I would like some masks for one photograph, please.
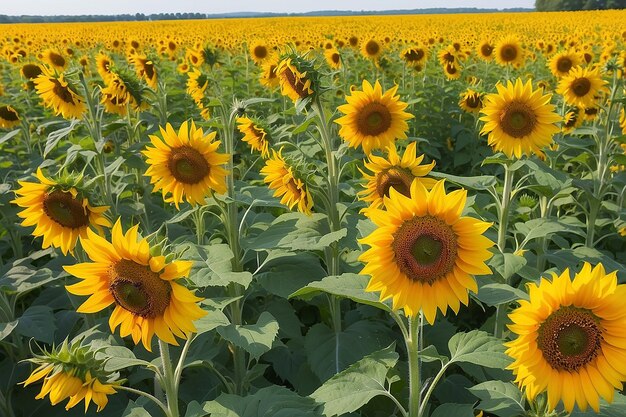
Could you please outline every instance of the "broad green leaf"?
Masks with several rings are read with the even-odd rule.
[[[600,412],[596,413],[592,409],[588,409],[585,413],[577,409],[576,407],[569,417],[626,417],[626,396],[623,395],[616,392],[614,396],[613,402],[609,404],[605,400],[601,399],[600,402]]]
[[[379,297],[377,293],[366,292],[365,289],[369,280],[366,276],[350,273],[345,273],[338,276],[330,276],[326,277],[320,281],[313,282],[290,295],[290,298],[298,298],[309,299],[321,293],[326,293],[350,299],[358,303],[369,305],[388,312],[392,311],[388,305],[379,301]]]
[[[322,412],[327,417],[338,416],[358,410],[373,398],[379,395],[387,395],[385,384],[387,372],[396,364],[399,356],[395,351],[394,344],[382,350],[373,353],[365,357],[330,379],[309,396],[319,403],[323,403]]]
[[[492,413],[502,417],[513,417],[523,415],[525,409],[523,403],[521,391],[516,386],[509,382],[497,381],[484,382],[468,389],[470,392],[481,400],[478,408]]]
[[[54,339],[54,333],[56,329],[55,321],[53,311],[49,306],[32,306],[27,308],[19,319],[15,331],[26,337],[31,337],[38,341],[51,344]]]
[[[493,186],[497,183],[496,177],[487,175],[483,176],[466,177],[462,177],[438,172],[432,172],[429,174],[438,179],[444,178],[449,180],[450,182],[475,190],[484,190],[489,188]]]
[[[0,323],[0,341],[1,341],[5,338],[10,335],[12,331],[16,328],[18,324],[18,320],[14,320],[14,321],[6,323]]]
[[[257,282],[269,292],[284,298],[287,298],[294,292],[305,286],[313,281],[321,279],[326,275],[326,271],[322,266],[318,257],[310,253],[304,252],[283,252],[283,256],[272,257],[263,267],[262,272],[254,276]],[[279,251],[270,251],[270,256]]]
[[[422,362],[428,362],[439,361],[444,364],[449,360],[446,356],[439,354],[436,347],[434,345],[430,345],[423,349],[419,352],[419,356]]]
[[[208,310],[207,314],[194,322],[198,335],[212,330],[222,326],[226,326],[230,324],[229,320],[223,312],[219,309],[209,308],[205,308],[205,310]]]
[[[0,278],[0,289],[9,292],[18,294],[37,288],[57,279],[59,277],[53,275],[52,271],[47,268],[42,268],[36,269],[26,265],[18,265],[13,267]]]
[[[76,125],[80,123],[80,119],[72,119],[68,126],[51,132],[47,137],[43,155],[45,157],[58,143],[62,139],[70,134],[73,130]]]
[[[273,385],[268,387],[260,389],[256,393],[242,397],[230,394],[222,394],[216,399],[203,404],[203,409],[213,417],[317,417],[322,415],[317,410],[318,406],[312,398],[306,397],[301,397],[297,394],[282,386]]]
[[[525,258],[521,256],[511,253],[497,253],[489,260],[489,265],[497,271],[501,275],[504,280],[507,280],[525,266],[527,262]]]
[[[506,284],[496,283],[492,283],[486,285],[480,286],[476,298],[482,302],[490,306],[495,306],[521,299],[526,300],[528,299],[528,294],[523,291]]]
[[[149,365],[149,362],[136,358],[133,352],[128,348],[120,346],[110,346],[100,351],[97,356],[102,359],[106,359],[104,369],[108,372],[113,372],[133,366],[144,366]]]
[[[7,141],[15,136],[20,133],[21,130],[20,129],[16,129],[9,132],[0,138],[0,144],[1,144]]]
[[[269,312],[262,312],[259,317],[257,323],[252,325],[236,325],[230,324],[226,326],[218,327],[218,332],[223,338],[244,349],[254,358],[258,359],[262,354],[270,350],[278,332],[279,326],[275,318]]]
[[[574,249],[566,249],[560,250],[547,254],[546,258],[555,265],[559,270],[563,270],[568,267],[574,267],[581,262],[588,262],[594,265],[602,263],[607,272],[617,271],[620,282],[626,281],[626,265],[616,261],[608,255],[594,248],[590,248],[585,246],[581,246]]]
[[[565,233],[565,232],[577,234],[582,236],[584,234],[581,229],[553,219],[541,218],[530,220],[524,223],[516,223],[515,226],[518,232],[524,236],[524,241],[521,246],[534,239],[544,237],[554,233]]]
[[[463,404],[448,403],[438,406],[433,412],[430,417],[474,417],[474,413],[473,408],[471,404]]]
[[[456,333],[450,340],[448,345],[451,355],[450,363],[457,362],[466,362],[490,368],[504,368],[512,362],[512,359],[504,353],[505,349],[500,339],[494,337],[483,331],[474,330],[467,333]]]
[[[189,278],[199,287],[212,286],[224,287],[232,283],[236,283],[241,285],[246,289],[253,278],[251,273],[246,271],[242,272],[232,272],[232,260],[234,256],[229,246],[225,244],[216,244],[218,245],[197,246],[198,254],[204,263],[199,263],[199,270],[195,264]]]

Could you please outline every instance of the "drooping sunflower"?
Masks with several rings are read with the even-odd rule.
[[[369,155],[372,149],[382,149],[394,143],[395,139],[406,139],[408,128],[407,120],[414,116],[404,111],[408,105],[400,100],[396,94],[398,86],[395,86],[383,93],[381,85],[377,80],[373,87],[367,80],[363,80],[362,91],[353,91],[351,95],[346,97],[347,104],[342,105],[337,108],[345,115],[335,120],[341,127],[338,134],[349,143],[350,147],[356,148],[362,146],[364,153]]]
[[[304,60],[296,60],[291,57],[287,57],[280,61],[275,71],[279,79],[281,90],[281,94],[290,98],[295,104],[298,100],[305,99],[313,94],[314,94],[313,84],[313,80],[308,72],[299,68],[300,64],[304,63]]]
[[[240,117],[236,119],[238,131],[245,136],[241,139],[248,144],[252,150],[260,152],[263,158],[267,158],[269,155],[269,138],[266,129],[257,123],[247,117]]]
[[[188,79],[186,84],[187,86],[187,94],[190,95],[196,104],[200,104],[204,98],[206,90],[208,86],[208,77],[200,71],[195,68],[187,73]]]
[[[591,107],[595,106],[597,96],[606,92],[607,90],[606,86],[607,82],[601,77],[599,68],[589,69],[578,66],[569,71],[568,75],[562,78],[557,88],[556,92],[562,95],[568,104],[579,107]]]
[[[375,39],[371,38],[361,44],[361,53],[363,57],[376,61],[381,57],[383,51],[383,47],[381,43]]]
[[[461,97],[458,104],[462,110],[469,113],[473,113],[478,114],[482,108],[484,104],[482,94],[469,88],[461,94]]]
[[[583,123],[583,117],[582,112],[579,108],[574,108],[566,113],[563,119],[562,129],[561,129],[563,133],[571,133]]]
[[[406,316],[415,317],[421,309],[430,325],[434,323],[438,307],[444,315],[449,307],[456,313],[461,304],[468,305],[468,290],[477,292],[477,284],[472,275],[490,274],[492,270],[484,263],[493,255],[488,249],[495,244],[482,235],[492,224],[474,218],[461,216],[466,200],[467,192],[462,189],[445,194],[444,181],[438,181],[430,192],[420,180],[414,180],[410,189],[410,198],[391,188],[384,198],[385,210],[374,209],[367,212],[368,217],[376,224],[377,229],[359,242],[371,246],[358,258],[366,264],[361,272],[372,276],[365,291],[380,292],[381,301],[391,298],[393,309],[403,309]]]
[[[138,77],[142,79],[147,83],[149,87],[156,91],[157,87],[158,79],[157,72],[153,60],[144,55],[140,54],[134,54],[129,60],[135,68],[136,73]]]
[[[272,157],[266,160],[265,165],[261,170],[261,174],[264,175],[264,181],[274,192],[274,197],[281,197],[280,203],[285,205],[291,209],[297,205],[297,210],[304,214],[311,215],[311,210],[313,206],[313,199],[308,187],[298,176],[294,171],[294,168],[287,163],[282,155],[282,149],[277,152],[272,149]]]
[[[543,155],[541,149],[549,145],[552,141],[552,136],[560,129],[554,124],[562,119],[555,111],[554,105],[550,104],[551,94],[544,95],[541,89],[533,90],[531,80],[524,83],[518,78],[514,84],[509,80],[506,87],[499,83],[496,85],[498,93],[486,95],[485,106],[480,112],[485,115],[479,119],[486,122],[481,131],[481,135],[488,134],[488,143],[497,151],[502,151],[509,157],[521,158],[522,154],[530,155],[534,153]]]
[[[147,158],[148,168],[145,175],[151,177],[150,181],[154,186],[154,192],[161,190],[165,202],[173,202],[178,210],[180,204],[185,200],[193,205],[204,203],[206,197],[214,191],[221,194],[226,192],[226,171],[223,166],[229,159],[228,154],[221,154],[217,152],[222,141],[214,141],[217,132],[212,132],[205,135],[202,129],[196,127],[193,121],[190,126],[186,120],[181,125],[177,134],[169,123],[164,128],[160,127],[162,139],[155,135],[150,135],[151,143],[154,147],[148,147],[142,152]]]
[[[460,66],[459,51],[456,50],[452,44],[447,47],[442,49],[438,53],[438,59],[440,64],[444,67],[449,66],[453,66],[457,67]]]
[[[109,319],[109,326],[113,333],[119,325],[121,338],[131,335],[135,345],[141,341],[146,350],[151,351],[151,342],[154,335],[166,343],[178,345],[176,337],[187,339],[197,330],[192,322],[207,314],[196,303],[202,299],[195,296],[192,291],[177,283],[177,279],[188,276],[194,262],[178,260],[167,262],[164,255],[152,256],[146,237],[138,241],[138,224],[132,227],[124,234],[119,218],[112,229],[112,238],[110,242],[89,230],[87,238],[81,238],[81,244],[88,256],[94,262],[86,262],[64,267],[65,271],[82,280],[78,283],[66,286],[67,291],[76,295],[91,296],[76,310],[81,313],[96,313],[113,304],[116,305]]]
[[[619,120],[619,124],[622,130],[622,134],[626,135],[626,110],[623,106],[620,110]]]
[[[580,55],[575,51],[571,50],[562,52],[555,55],[551,58],[548,64],[550,70],[555,77],[560,78],[566,76],[572,68],[577,66],[581,64],[581,59]]]
[[[15,191],[17,198],[12,202],[25,209],[17,214],[23,219],[21,226],[36,226],[31,235],[38,237],[43,236],[42,248],[47,248],[52,245],[61,249],[64,254],[72,251],[76,244],[79,236],[84,237],[90,228],[95,228],[99,233],[103,233],[102,227],[111,227],[111,223],[101,214],[108,210],[108,206],[91,206],[87,198],[74,187],[58,183],[44,176],[42,170],[38,169],[35,175],[39,182],[18,181],[20,188]]]
[[[65,79],[64,74],[57,74],[50,70],[44,69],[43,73],[34,80],[35,87],[38,94],[46,107],[52,108],[56,115],[61,115],[64,119],[81,118],[87,109],[83,98],[77,93],[76,88]]]
[[[262,72],[260,76],[260,83],[266,87],[271,88],[279,86],[280,80],[276,72],[278,65],[278,59],[275,55],[262,64]]]
[[[112,71],[113,63],[112,59],[107,55],[101,52],[96,56],[96,68],[99,74],[105,83],[109,83],[110,78],[115,74]]]
[[[503,66],[510,65],[516,68],[521,67],[524,62],[524,51],[517,37],[513,36],[508,36],[501,40],[496,44],[494,53],[497,64]]]
[[[509,315],[512,323],[508,328],[519,337],[507,344],[507,354],[515,360],[509,367],[516,376],[515,382],[524,389],[527,397],[532,400],[541,392],[547,391],[549,408],[554,409],[561,399],[567,412],[572,412],[575,402],[583,412],[589,406],[598,413],[600,396],[610,403],[613,399],[615,388],[621,389],[626,376],[626,311],[623,306],[626,295],[626,284],[618,285],[616,272],[607,274],[602,264],[592,267],[586,262],[572,281],[568,268],[559,276],[553,273],[552,282],[542,278],[539,285],[532,283],[528,285],[530,301],[519,301],[520,306]]]
[[[270,58],[270,50],[266,44],[259,41],[256,41],[250,45],[249,49],[250,55],[256,64],[261,64],[269,58]]]
[[[384,197],[389,197],[390,188],[394,188],[398,192],[410,198],[410,186],[416,178],[424,184],[427,189],[431,189],[436,181],[425,177],[436,166],[434,161],[429,164],[420,165],[424,158],[424,155],[417,156],[417,142],[410,142],[401,157],[397,152],[395,144],[389,145],[387,149],[388,154],[386,158],[370,154],[364,164],[369,173],[362,171],[363,177],[367,182],[364,189],[358,193],[360,199],[370,204],[364,211],[371,209],[384,208]]]
[[[12,106],[8,105],[0,105],[0,128],[10,129],[20,124],[20,118],[18,113]]]
[[[33,81],[40,75],[42,74],[42,68],[37,64],[31,63],[27,63],[22,66],[20,70],[20,74],[26,81],[25,89],[31,90],[34,89],[34,85]]]

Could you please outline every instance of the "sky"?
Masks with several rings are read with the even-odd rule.
[[[303,12],[321,10],[383,10],[429,8],[438,7],[451,7],[503,8],[522,7],[530,8],[534,7],[535,0],[500,0],[496,2],[492,0],[450,0],[444,4],[441,0],[258,0],[206,0],[202,1],[194,0],[69,0],[29,0],[25,1],[7,0],[0,0],[0,14],[13,15],[67,15],[100,14],[107,15],[116,14],[197,12],[201,13],[250,12]]]

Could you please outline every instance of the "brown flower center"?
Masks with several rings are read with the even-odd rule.
[[[481,52],[483,56],[487,57],[491,56],[491,55],[493,51],[493,46],[492,46],[488,44],[483,44],[481,47]]]
[[[291,87],[301,99],[305,98],[309,96],[309,92],[305,88],[305,84],[301,77],[296,77],[296,75],[291,68],[287,67],[282,73],[283,77],[284,77]]]
[[[577,97],[583,97],[588,94],[591,89],[591,83],[589,79],[585,77],[577,78],[571,83],[571,89]]]
[[[558,59],[556,66],[558,71],[562,73],[566,73],[569,72],[573,64],[573,63],[569,57],[562,57]]]
[[[593,360],[601,352],[602,332],[598,318],[589,310],[566,305],[553,313],[539,326],[537,343],[545,359],[553,369],[574,372]]]
[[[331,55],[331,60],[334,64],[338,64],[340,61],[340,55],[336,52]]]
[[[259,59],[263,59],[267,57],[268,53],[268,51],[266,47],[262,45],[259,45],[254,48],[254,56]]]
[[[49,59],[52,64],[58,67],[64,67],[66,63],[66,60],[59,54],[52,52],[50,52],[48,56]]]
[[[506,105],[500,116],[500,126],[503,131],[510,136],[516,138],[522,138],[532,133],[537,122],[535,114],[533,110],[528,104],[518,101],[512,101]]]
[[[389,197],[390,191],[389,193],[390,188],[394,188],[398,192],[405,196],[410,197],[410,189],[412,181],[415,177],[408,171],[398,167],[393,167],[382,171],[376,176],[376,187],[377,193],[381,198],[384,196]]]
[[[457,238],[452,228],[439,218],[428,216],[424,216],[405,221],[400,228],[396,231],[392,245],[397,266],[409,279],[427,284],[432,284],[453,270],[457,256]]]
[[[421,60],[424,56],[424,51],[420,49],[410,49],[404,56],[405,60],[408,62],[416,62]]]
[[[478,108],[482,106],[482,101],[479,94],[475,93],[468,95],[465,100],[465,103],[467,107],[474,109]]]
[[[365,51],[369,56],[373,56],[377,55],[380,51],[380,45],[374,40],[370,40],[366,43],[365,47]]]
[[[7,106],[0,106],[0,118],[9,122],[14,122],[19,120],[19,117],[17,112],[13,109]]]
[[[457,60],[456,59],[455,55],[451,54],[450,52],[446,52],[443,56],[444,61],[448,63],[453,63]]]
[[[142,265],[130,260],[122,259],[109,267],[108,274],[110,281],[109,289],[115,300],[116,304],[136,315],[146,318],[154,318],[163,314],[170,303],[171,295],[171,286],[166,280],[162,280],[158,273],[152,272],[148,266]]]
[[[203,180],[210,172],[210,167],[204,156],[197,150],[190,146],[182,146],[172,149],[168,162],[168,167],[172,175],[178,181],[187,184],[196,184]]]
[[[445,70],[448,74],[453,75],[457,73],[457,69],[455,65],[446,65],[445,68]]]
[[[509,62],[513,61],[517,58],[518,54],[518,52],[517,48],[513,45],[505,45],[501,48],[500,55],[501,59],[505,62]]]
[[[150,80],[155,76],[154,66],[152,62],[153,61],[147,61],[143,63],[143,70],[146,77]]]
[[[54,77],[49,80],[54,84],[53,91],[56,96],[63,101],[70,104],[75,104],[73,95],[71,91],[68,86],[62,85],[60,81]]]
[[[22,73],[24,77],[31,80],[37,78],[42,72],[41,68],[37,65],[33,64],[25,64],[22,68]]]
[[[353,47],[357,45],[358,43],[358,38],[355,36],[351,36],[348,41],[350,45],[351,46]]]
[[[74,229],[84,227],[89,225],[89,216],[81,201],[74,198],[71,193],[60,190],[55,190],[44,196],[43,203],[43,208],[46,215],[52,220],[61,226]]]
[[[378,102],[370,102],[363,107],[359,112],[357,118],[357,124],[359,132],[368,136],[376,136],[387,131],[391,127],[392,117],[390,111],[386,106]]]

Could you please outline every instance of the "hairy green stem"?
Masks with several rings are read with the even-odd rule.
[[[419,352],[419,333],[420,327],[418,318],[413,318],[409,317],[409,321],[408,325],[409,331],[409,338],[405,339],[408,357],[409,373],[409,417],[420,417],[421,391],[420,369]]]
[[[509,208],[511,200],[512,189],[514,173],[510,168],[508,164],[504,164],[505,175],[502,196],[500,206],[498,232],[498,238],[497,245],[500,252],[504,254],[506,246],[506,240],[509,216]],[[496,319],[494,333],[495,337],[501,338],[502,336],[506,318],[506,314],[507,304],[498,304],[496,312]],[[510,284],[510,277],[507,277],[507,281],[506,284]]]
[[[163,387],[165,391],[168,414],[169,417],[179,417],[178,398],[178,385],[174,373],[169,351],[169,347],[167,343],[159,339],[159,347],[163,371]]]

